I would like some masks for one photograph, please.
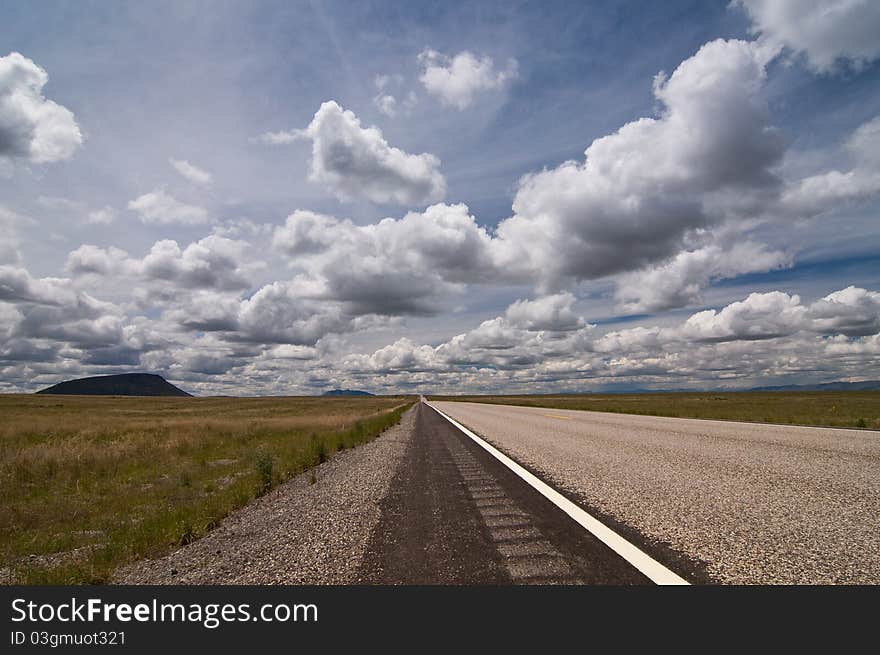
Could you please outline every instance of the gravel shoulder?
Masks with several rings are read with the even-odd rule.
[[[658,543],[706,565],[713,581],[743,584],[880,584],[880,550],[876,547],[880,512],[880,432],[636,416],[581,411],[436,401],[438,407],[583,504]]]
[[[380,519],[380,506],[412,440],[415,426],[415,410],[409,409],[400,422],[369,443],[338,453],[328,461],[288,481],[224,519],[218,527],[201,539],[159,559],[141,561],[119,569],[112,580],[119,584],[349,584],[355,582],[370,536]],[[317,482],[310,483],[314,473]]]

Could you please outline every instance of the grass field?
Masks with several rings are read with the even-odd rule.
[[[412,397],[320,398],[142,398],[62,396],[0,395],[0,555],[0,583],[97,583],[107,581],[114,567],[138,558],[157,555],[198,538],[236,507],[243,506],[276,484],[323,461],[338,450],[366,442],[397,421]]]
[[[493,396],[431,396],[432,399],[490,403],[674,417],[698,418],[836,427],[880,429],[880,391],[836,391],[796,392],[781,391],[777,392],[743,392],[607,394]]]

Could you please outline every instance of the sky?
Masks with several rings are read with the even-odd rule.
[[[732,2],[97,2],[0,2],[0,392],[29,392],[69,378],[137,371],[155,372],[197,395],[300,395],[347,387],[379,393],[535,393],[633,390],[718,389],[880,379],[880,4],[867,0],[743,0]]]

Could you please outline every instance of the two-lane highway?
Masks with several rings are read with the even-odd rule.
[[[729,583],[880,583],[880,433],[876,432],[652,417],[472,403],[438,402],[434,405],[560,490],[671,567],[703,564],[713,580]]]
[[[880,433],[639,416],[453,402],[419,403],[405,413],[400,423],[370,443],[338,453],[320,466],[292,479],[226,518],[216,530],[162,558],[137,563],[117,573],[116,581],[130,583],[443,584],[671,584],[711,582],[736,583],[880,583]]]
[[[415,431],[387,496],[380,505],[381,518],[365,551],[359,582],[384,584],[649,584],[650,580],[577,524],[427,405],[420,402],[415,409]]]

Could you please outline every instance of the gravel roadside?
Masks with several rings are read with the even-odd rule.
[[[117,571],[113,581],[119,584],[349,584],[355,581],[369,538],[380,517],[380,502],[386,495],[412,436],[415,425],[415,410],[409,409],[400,422],[369,443],[338,453],[327,462],[290,480],[223,520],[219,527],[201,539],[159,559],[136,562]],[[317,481],[311,484],[313,473]]]

